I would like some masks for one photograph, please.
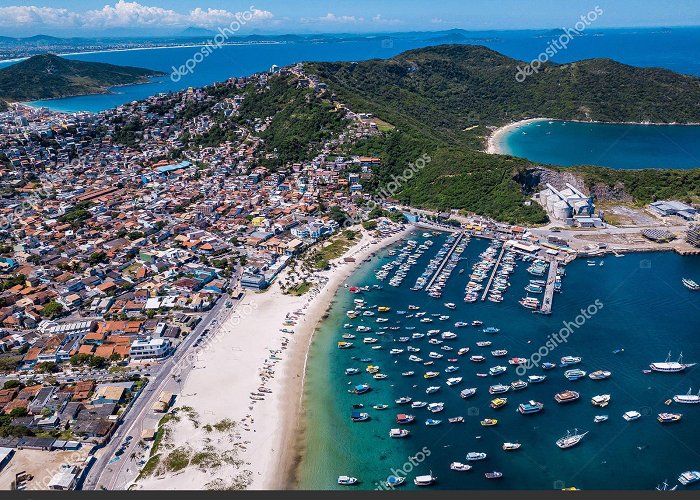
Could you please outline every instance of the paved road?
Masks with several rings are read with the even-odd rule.
[[[173,356],[163,363],[162,367],[137,399],[110,441],[104,448],[98,451],[98,456],[87,476],[82,489],[86,490],[103,489],[113,490],[126,488],[138,474],[139,466],[130,456],[135,453],[137,455],[143,451],[139,446],[140,436],[144,429],[155,428],[162,415],[154,414],[151,408],[163,391],[172,388],[172,392],[178,392],[180,381],[192,367],[192,363],[185,359],[188,352],[206,329],[218,327],[236,307],[239,301],[232,300],[227,294],[223,294],[212,310],[186,339],[182,342]],[[114,454],[128,436],[134,436],[118,461],[110,463],[115,458]],[[180,377],[174,380],[173,371],[182,361]],[[226,308],[225,304],[230,300],[233,304],[231,308]]]

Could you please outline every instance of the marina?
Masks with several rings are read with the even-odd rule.
[[[692,455],[681,449],[659,468],[658,456],[668,445],[667,431],[688,443],[695,434],[693,422],[700,422],[693,400],[699,390],[678,389],[676,377],[643,369],[664,359],[669,347],[682,344],[685,357],[693,361],[700,357],[700,343],[678,318],[695,310],[691,302],[664,300],[658,305],[677,312],[657,325],[670,337],[636,335],[649,329],[652,310],[643,299],[638,305],[636,275],[629,271],[640,267],[632,255],[596,267],[596,283],[590,283],[591,268],[584,259],[567,263],[566,292],[557,296],[558,307],[549,314],[533,314],[518,304],[521,294],[503,294],[502,302],[486,301],[471,304],[460,300],[468,283],[485,283],[493,276],[498,277],[507,252],[498,241],[472,237],[441,287],[439,299],[412,289],[413,281],[430,272],[420,289],[426,292],[446,266],[459,243],[447,234],[412,234],[412,252],[432,241],[407,271],[400,286],[374,290],[374,272],[398,257],[407,244],[403,241],[365,264],[349,281],[349,285],[368,290],[353,294],[342,288],[312,350],[308,389],[321,392],[324,410],[313,412],[314,435],[334,438],[310,441],[300,469],[300,484],[305,487],[328,487],[340,473],[359,478],[361,489],[372,489],[389,475],[393,467],[425,447],[432,455],[407,476],[402,488],[413,489],[419,476],[439,477],[429,485],[436,489],[551,488],[551,478],[577,477],[565,485],[585,489],[606,487],[652,489],[664,480],[696,466]],[[546,339],[598,298],[606,305],[589,318],[587,325],[572,330],[567,342],[522,375],[514,373]],[[512,272],[506,279],[515,289],[561,282],[561,267],[528,261],[534,272]],[[341,338],[346,325],[371,327],[383,350],[371,350],[371,345],[356,342],[352,349],[332,349],[322,358],[315,353]],[[681,262],[673,254],[653,254],[653,271],[667,275]],[[611,463],[620,464],[634,460],[645,473],[608,475]],[[332,387],[347,382],[371,384],[368,393],[334,392]],[[365,404],[370,419],[354,424],[347,416],[355,403]],[[645,407],[658,408],[650,419],[644,415],[629,423],[622,415]],[[578,442],[556,454],[556,441],[565,437],[568,429]],[[377,365],[388,378],[373,384],[364,368]],[[533,460],[547,465],[551,472],[533,475],[527,465]],[[487,454],[486,460],[468,460],[460,449]],[[685,276],[699,276],[700,265],[694,270],[684,266],[676,271]],[[602,447],[618,433],[626,446]],[[376,317],[363,315],[365,309],[389,320],[377,325]],[[362,367],[362,374],[344,375],[347,367]],[[499,481],[487,480],[486,473],[500,472]],[[363,450],[377,448],[372,461]],[[579,472],[581,462],[591,461],[585,472]],[[388,407],[379,412],[371,406],[388,403]],[[504,450],[504,443],[523,445]],[[683,373],[695,374],[694,367],[688,366]],[[615,290],[615,295],[606,295],[599,290]],[[358,365],[358,359],[371,359],[369,363]],[[455,465],[470,464],[468,472]],[[347,310],[355,311],[354,318],[345,316]],[[388,307],[388,312],[378,313],[378,307]],[[338,426],[349,428],[339,433]]]

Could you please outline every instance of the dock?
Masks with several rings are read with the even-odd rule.
[[[542,314],[551,314],[553,297],[554,293],[554,288],[556,280],[558,265],[559,264],[557,260],[551,260],[547,279],[546,288],[544,294],[543,301],[539,312]]]
[[[459,244],[464,236],[464,232],[460,232],[456,238],[454,243],[435,272],[426,286],[425,289],[428,290],[430,289],[434,282],[440,274],[451,256],[456,248]]]
[[[507,245],[504,243],[501,248],[501,251],[497,260],[494,266],[490,277],[485,288],[481,298],[481,302],[485,301],[491,285],[495,277],[500,265],[500,263],[505,252]]]

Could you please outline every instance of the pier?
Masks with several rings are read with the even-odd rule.
[[[435,272],[426,286],[425,289],[428,290],[430,289],[434,282],[440,274],[446,264],[456,248],[459,244],[464,236],[464,232],[460,232],[451,248],[447,253],[440,265]]]
[[[486,299],[488,292],[498,270],[501,261],[506,249],[506,243],[504,243],[501,248],[501,251],[497,260],[494,266],[490,277],[485,288],[481,298],[482,303]]]
[[[558,267],[558,261],[553,259],[550,263],[545,292],[544,293],[543,301],[541,306],[540,313],[545,314],[551,314],[553,297]]]

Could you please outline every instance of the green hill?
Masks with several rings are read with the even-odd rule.
[[[546,220],[540,207],[528,205],[519,180],[531,165],[527,160],[482,153],[489,126],[498,126],[527,117],[548,117],[557,119],[673,123],[700,122],[700,79],[662,69],[633,67],[607,59],[595,59],[566,64],[548,64],[522,82],[516,80],[517,68],[523,63],[481,46],[443,45],[409,51],[387,60],[372,60],[354,63],[306,63],[307,73],[318,75],[340,99],[357,112],[369,112],[395,126],[396,130],[363,144],[358,151],[381,156],[385,165],[379,178],[384,185],[425,152],[432,157],[430,164],[395,196],[414,205],[442,209],[459,208],[514,222],[535,223]],[[579,170],[589,184],[598,182],[625,187],[640,202],[647,202],[662,194],[669,195],[668,185],[674,186],[673,195],[681,197],[699,197],[698,171],[645,171],[632,176],[625,172],[606,169],[587,168]],[[648,184],[643,187],[632,180],[643,177]]]
[[[162,73],[147,69],[92,62],[70,60],[51,54],[35,56],[0,70],[0,98],[9,101],[24,101],[108,92],[108,88],[112,86],[146,82],[149,77],[162,75]]]

